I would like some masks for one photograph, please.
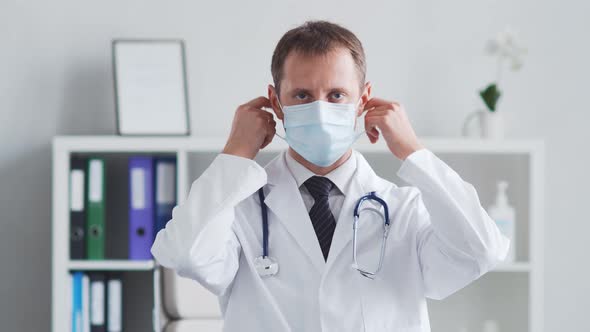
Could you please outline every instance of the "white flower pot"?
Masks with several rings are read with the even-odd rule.
[[[487,110],[484,111],[480,110],[472,113],[467,116],[464,122],[463,127],[463,136],[475,136],[472,132],[468,132],[468,128],[470,123],[473,118],[478,118],[477,122],[479,129],[478,131],[481,138],[490,139],[502,139],[505,133],[504,126],[504,117],[502,112],[494,111],[496,112],[491,112]]]

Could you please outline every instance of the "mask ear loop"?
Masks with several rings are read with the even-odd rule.
[[[279,137],[280,138],[284,141],[287,142],[286,137],[284,137],[276,133],[276,130],[275,132],[275,136]],[[281,111],[282,113],[283,111],[283,115],[284,117],[283,107],[282,109],[282,105],[279,100],[277,96],[277,101],[280,107]],[[286,130],[283,124],[283,128],[285,131],[286,133]]]
[[[357,133],[355,133],[355,137],[354,141],[358,140],[358,138],[367,133],[366,127],[365,130]],[[355,107],[355,111],[359,111],[358,110],[359,105],[362,100],[362,94],[361,96],[357,102]],[[356,131],[359,121],[359,120],[364,112],[362,112],[361,115],[356,117],[355,130]]]

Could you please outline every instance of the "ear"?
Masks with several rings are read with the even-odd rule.
[[[372,87],[371,82],[366,82],[362,91],[360,99],[361,99],[359,107],[357,112],[357,116],[361,116],[364,111],[364,107],[367,102],[371,99],[371,89]]]
[[[278,119],[283,120],[283,113],[279,105],[279,98],[275,88],[273,85],[269,84],[268,87],[268,99],[270,100],[271,106],[274,112]]]

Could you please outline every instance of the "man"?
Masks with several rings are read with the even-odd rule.
[[[430,331],[426,298],[443,299],[486,273],[505,258],[510,244],[481,206],[475,188],[419,142],[401,104],[371,97],[371,84],[365,81],[365,55],[360,41],[346,28],[324,21],[310,21],[287,32],[276,46],[271,67],[274,83],[268,87],[268,98],[259,97],[237,108],[229,138],[222,152],[193,184],[186,202],[174,208],[172,220],[157,235],[151,252],[160,264],[176,270],[180,276],[194,279],[219,297],[225,331]],[[400,187],[377,176],[360,153],[350,148],[357,136],[354,130],[357,117],[365,112],[366,133],[373,144],[382,138],[393,155],[403,161],[397,174],[412,186]],[[264,108],[271,108],[284,127],[289,148],[263,168],[251,159],[274,138],[276,122]],[[386,209],[374,199],[364,203],[357,230],[357,262],[353,260],[353,215],[357,200],[371,192],[384,201]],[[383,213],[388,213],[391,227],[384,241]],[[265,215],[268,219],[268,238],[264,239],[262,226]],[[386,243],[380,269],[379,264],[382,240]]]

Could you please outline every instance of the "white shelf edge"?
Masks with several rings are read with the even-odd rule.
[[[94,152],[130,152],[134,151],[149,152],[175,152],[181,150],[196,152],[220,152],[225,144],[227,138],[217,137],[196,137],[192,136],[182,137],[154,137],[150,136],[140,137],[130,137],[111,135],[101,136],[55,136],[52,142],[67,151]],[[489,139],[454,137],[419,137],[420,141],[426,148],[439,153],[476,153],[499,154],[523,154],[534,153],[544,146],[543,140],[531,138],[523,139]],[[352,146],[362,152],[385,152],[389,149],[382,139],[375,144],[371,144],[364,136]],[[287,148],[287,144],[280,139],[276,139],[262,151],[266,152],[276,152]]]
[[[154,269],[156,264],[155,264],[154,260],[139,261],[123,260],[69,260],[67,266],[68,270],[98,270],[121,271],[149,271]]]
[[[496,268],[493,269],[489,272],[529,272],[531,271],[531,267],[530,263],[526,262],[513,262],[511,263],[503,263],[499,264]]]

